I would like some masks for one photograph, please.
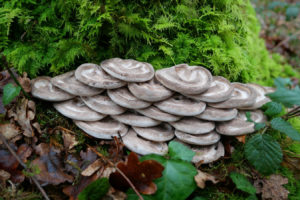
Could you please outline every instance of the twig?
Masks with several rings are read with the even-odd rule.
[[[293,37],[299,34],[300,34],[300,30],[296,32],[290,36],[286,38],[280,42],[274,47],[270,50],[272,51],[283,45],[283,44],[287,42]]]
[[[99,152],[95,149],[89,145],[87,145],[87,146],[92,149],[91,150],[97,154],[102,160],[106,162],[117,170],[123,177],[128,183],[134,191],[138,196],[140,200],[144,200],[140,193],[137,190],[133,184],[127,176],[113,163]]]
[[[0,138],[4,144],[10,152],[20,164],[25,170],[28,170],[27,166],[25,164],[16,153],[9,145],[6,139],[3,135],[4,134],[0,133]],[[43,188],[42,187],[39,183],[35,177],[29,177],[35,184],[42,194],[43,196],[46,200],[50,200],[50,199]]]

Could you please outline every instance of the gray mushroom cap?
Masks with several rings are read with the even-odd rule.
[[[238,112],[238,110],[234,108],[232,109],[222,109],[210,107],[206,107],[205,111],[199,115],[195,116],[196,117],[200,119],[211,121],[228,121],[233,119],[237,116]]]
[[[164,100],[172,96],[174,92],[166,88],[161,84],[154,78],[153,79],[147,82],[141,83],[129,83],[128,86],[129,89],[134,96],[145,101],[152,102],[156,102]]]
[[[113,101],[117,104],[123,107],[133,109],[140,109],[148,107],[151,105],[149,102],[144,101],[137,98],[129,91],[127,87],[125,87],[121,88],[112,90],[108,90],[107,93],[108,95],[111,99]]]
[[[215,123],[213,122],[204,121],[194,117],[185,117],[180,120],[175,122],[171,122],[170,124],[175,128],[180,131],[191,134],[204,134],[212,131],[215,127]]]
[[[142,137],[148,140],[156,142],[163,142],[171,140],[174,136],[174,129],[170,125],[166,123],[163,123],[159,125],[154,127],[146,127],[148,128],[140,127],[132,127],[137,134]]]
[[[105,118],[100,121],[90,122],[82,121],[78,121],[74,120],[74,123],[81,129],[89,135],[90,135],[96,138],[103,139],[112,139],[115,135],[115,137],[119,137],[119,134],[122,138],[128,131],[128,127],[125,125],[117,121],[110,118]]]
[[[101,119],[105,117],[106,116],[92,110],[86,106],[82,100],[78,97],[73,99],[59,103],[55,103],[54,106],[55,109],[63,115],[67,117],[75,120],[88,121],[96,121]]]
[[[56,102],[68,100],[74,98],[74,96],[52,85],[50,81],[52,79],[51,78],[46,76],[42,76],[32,80],[31,83],[32,88],[31,93],[33,97],[38,98],[43,100]]]
[[[92,87],[107,89],[114,89],[119,88],[127,84],[126,83],[126,82],[120,80],[113,77],[109,75],[98,65],[90,63],[86,63],[81,65],[76,69],[75,74],[76,79],[81,82]]]
[[[196,145],[211,145],[217,143],[220,139],[221,138],[219,134],[214,131],[204,134],[197,135],[193,135],[186,133],[183,132],[178,130],[175,130],[175,134],[178,139],[179,140],[186,143]]]
[[[114,119],[125,124],[132,125],[130,126],[143,127],[150,127],[155,126],[161,123],[160,122],[160,121],[155,120],[151,118],[141,115],[137,113],[126,111],[128,112],[123,113],[123,114],[111,116]]]
[[[152,65],[148,63],[144,62],[140,62],[135,60],[129,59],[112,58],[101,62],[101,66],[107,73],[116,78],[127,82],[145,82],[153,78],[154,74],[154,69]]]
[[[266,94],[275,92],[276,90],[276,88],[265,86],[264,87],[264,88],[266,92]]]
[[[155,76],[159,82],[163,84],[166,87],[177,92],[190,95],[191,94],[199,94],[205,91],[209,88],[212,81],[212,76],[210,72],[206,69],[202,67],[198,66],[190,66],[186,64],[180,64],[169,68],[165,68],[163,69],[157,70]]]
[[[98,95],[89,97],[81,97],[81,98],[86,105],[91,109],[97,112],[107,115],[116,115],[124,113],[127,109],[120,106],[113,102],[108,96],[102,94]]]
[[[270,102],[271,100],[266,96],[265,95],[267,92],[264,87],[256,84],[247,84],[247,86],[251,87],[256,93],[256,98],[254,104],[252,106],[239,108],[239,109],[248,110],[254,110],[259,108],[265,104],[266,103]]]
[[[124,145],[130,150],[138,154],[142,155],[153,154],[164,155],[168,153],[168,147],[166,143],[162,142],[155,142],[146,140],[141,138],[137,136],[137,134],[133,129],[129,129],[128,133],[123,137],[122,138]]]
[[[191,149],[196,153],[192,160],[193,163],[203,162],[201,163],[206,164],[213,162],[217,160],[225,154],[225,150],[223,144],[220,142],[217,143],[209,146],[199,147],[192,147]]]
[[[267,118],[261,110],[256,110],[254,111],[239,111],[238,114],[237,118],[241,119],[245,121],[247,121],[246,112],[249,112],[250,113],[250,117],[254,122],[258,123],[262,123],[267,121]]]
[[[209,103],[209,106],[217,108],[239,108],[252,106],[255,102],[256,97],[256,93],[253,89],[246,85],[241,83],[232,83],[232,85],[234,88],[231,96],[228,100],[218,103]]]
[[[178,116],[176,116],[162,111],[156,107],[155,106],[151,106],[149,107],[144,109],[140,109],[136,110],[137,112],[141,113],[141,114],[156,120],[166,122],[172,122],[177,121],[181,118]]]
[[[168,113],[181,116],[193,116],[198,115],[204,111],[206,106],[206,104],[202,102],[198,102],[194,100],[188,98],[181,95],[174,95],[168,99],[161,102],[158,102],[154,104],[157,107],[161,110]]]
[[[254,123],[245,121],[245,120],[238,118],[236,118],[232,120],[227,122],[222,122],[216,125],[216,130],[219,134],[231,136],[236,136],[248,134],[252,133],[255,131],[254,127]]]
[[[55,86],[73,95],[78,96],[93,96],[97,94],[99,94],[105,90],[98,88],[94,88],[84,84],[77,80],[74,75],[75,71],[71,71],[55,77],[54,76],[51,80],[51,83]]]
[[[213,103],[225,101],[225,100],[229,99],[233,91],[233,87],[229,81],[225,78],[220,76],[214,76],[211,85],[208,90],[200,94],[194,95],[185,95],[193,99],[201,101]]]

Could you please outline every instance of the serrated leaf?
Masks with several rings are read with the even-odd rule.
[[[21,90],[21,87],[19,86],[14,86],[13,84],[9,83],[8,84],[4,86],[3,91],[2,101],[4,105],[8,105],[16,96],[18,96]]]
[[[280,146],[276,140],[269,135],[263,134],[257,134],[250,138],[250,140],[246,142],[245,147],[245,154],[247,159],[260,173],[268,175],[269,174],[274,173],[279,166],[282,161],[282,152]]]
[[[292,139],[298,141],[300,141],[300,133],[294,128],[293,127],[290,123],[279,117],[272,119],[270,123],[272,128],[281,132],[285,134],[291,138]]]
[[[256,189],[255,188],[244,175],[241,174],[236,172],[231,172],[230,175],[230,177],[235,184],[238,189],[248,193],[250,194],[254,194],[256,193]]]
[[[290,78],[283,78],[279,77],[274,80],[274,85],[278,88],[284,87],[283,88],[287,86],[292,86],[293,84]]]
[[[253,120],[251,118],[251,114],[248,110],[245,114],[246,117],[248,122],[253,122]]]
[[[102,198],[108,191],[110,186],[109,182],[107,178],[101,178],[91,183],[84,189],[80,193],[78,196],[78,200],[98,200]]]
[[[264,123],[255,123],[255,130],[257,131],[265,127],[267,125]]]
[[[176,159],[180,159],[186,161],[191,162],[195,154],[191,149],[184,145],[180,143],[175,141],[171,141],[169,144],[169,152],[170,158],[176,160]]]
[[[282,104],[275,102],[271,101],[273,102],[269,102],[264,105],[263,108],[265,110],[264,112],[267,116],[272,117],[277,115],[281,113],[283,109],[283,108]]]
[[[274,101],[277,102],[284,104],[286,106],[290,107],[294,105],[300,105],[300,91],[299,87],[295,87],[295,88],[290,90],[290,89],[283,88],[281,87],[282,88],[277,88],[277,90],[273,93],[265,94],[268,96]]]
[[[286,12],[286,16],[287,20],[289,20],[293,19],[297,17],[299,13],[299,8],[295,6],[291,6],[287,8]]]

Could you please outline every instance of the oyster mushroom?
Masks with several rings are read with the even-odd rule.
[[[150,106],[150,107],[143,109],[137,109],[136,111],[146,116],[159,121],[168,122],[172,122],[177,121],[181,118],[178,116],[176,116],[162,111],[156,107],[154,106]]]
[[[160,121],[155,120],[151,118],[144,116],[134,112],[128,111],[124,113],[119,115],[116,115],[110,116],[114,119],[125,124],[132,125],[130,126],[143,127],[150,127],[155,126],[161,123],[160,122]]]
[[[206,104],[202,102],[198,102],[194,100],[188,98],[181,95],[174,95],[168,99],[161,102],[158,102],[154,104],[157,107],[161,110],[167,113],[168,113],[181,116],[193,116],[198,115],[204,111],[206,106]]]
[[[241,119],[245,121],[247,121],[246,112],[249,112],[250,114],[250,118],[256,123],[262,123],[267,121],[267,118],[261,110],[257,110],[253,111],[239,111],[238,114],[237,118]]]
[[[74,75],[75,71],[71,71],[55,77],[54,76],[51,80],[51,83],[55,86],[73,95],[78,96],[93,96],[97,94],[99,94],[105,90],[98,88],[94,88],[84,84],[77,80]]]
[[[221,138],[219,134],[214,131],[204,134],[197,135],[193,135],[186,133],[183,132],[178,130],[175,130],[175,134],[178,139],[179,140],[186,143],[196,145],[211,145],[217,143],[220,139]]]
[[[140,62],[135,60],[130,59],[112,58],[111,59],[105,60],[101,62],[101,66],[103,69],[105,71],[112,76],[118,79],[128,82],[145,82],[153,78],[154,74],[154,69],[152,65],[148,63],[144,62]]]
[[[80,121],[74,120],[74,123],[81,129],[89,135],[90,135],[96,138],[103,139],[111,139],[114,137],[119,137],[119,134],[122,138],[128,131],[128,127],[125,125],[117,121],[110,118],[106,118],[99,121],[92,122]]]
[[[170,124],[177,130],[187,133],[192,134],[204,134],[212,131],[215,127],[215,123],[213,122],[204,121],[194,117],[185,117],[180,120],[175,122],[171,122]]]
[[[75,120],[90,121],[95,121],[100,120],[106,116],[92,110],[86,106],[82,100],[78,97],[73,99],[59,103],[55,103],[54,106],[55,109],[63,115],[67,117]]]
[[[154,154],[163,155],[167,154],[168,150],[168,147],[166,143],[162,142],[155,142],[146,140],[141,138],[137,136],[137,134],[133,129],[129,129],[128,133],[123,137],[122,138],[125,147],[134,152],[141,155]]]
[[[225,154],[225,150],[223,144],[220,142],[217,143],[209,146],[199,147],[194,145],[191,149],[196,153],[192,160],[193,163],[197,163],[200,162],[203,164],[207,164],[213,162],[217,160]]]
[[[234,119],[226,122],[222,122],[216,125],[216,130],[219,134],[231,136],[236,136],[248,134],[252,133],[255,131],[254,127],[254,123],[245,121],[245,120],[240,118],[236,118]]]
[[[99,95],[88,97],[81,97],[81,98],[86,105],[91,109],[97,112],[107,115],[116,115],[124,113],[127,109],[120,106],[115,103],[106,95],[101,94]]]
[[[72,95],[52,85],[50,81],[52,79],[51,78],[46,76],[43,76],[36,78],[31,81],[32,88],[31,93],[33,97],[38,98],[43,100],[56,102],[68,100],[74,98],[74,95]]]
[[[122,88],[112,90],[108,90],[107,93],[108,95],[111,99],[113,101],[117,104],[123,107],[133,109],[140,109],[148,107],[152,104],[151,103],[141,100],[137,98],[133,95],[131,93],[126,86]]]
[[[90,63],[86,63],[81,65],[76,69],[75,74],[76,79],[81,82],[92,87],[107,89],[114,89],[119,88],[127,84],[126,83],[126,82],[120,80],[113,77],[108,74],[98,65]]]
[[[171,140],[174,136],[174,129],[170,125],[166,123],[163,123],[159,125],[154,127],[146,127],[148,128],[140,127],[132,127],[133,129],[137,134],[145,139],[156,142],[165,142]]]
[[[198,66],[190,66],[186,64],[180,64],[169,68],[165,68],[163,69],[157,70],[155,76],[159,82],[163,84],[166,87],[177,92],[188,95],[199,94],[205,91],[210,87],[212,80],[212,76],[210,72],[206,69],[202,67]]]
[[[206,107],[205,111],[200,114],[194,117],[196,117],[200,119],[211,121],[228,121],[233,119],[237,116],[238,112],[238,110],[234,108],[230,109],[221,109],[210,107]]]
[[[172,96],[173,94],[173,92],[166,88],[161,84],[160,84],[155,78],[147,82],[141,83],[129,83],[128,86],[129,89],[132,94],[138,98],[149,102],[156,102],[164,100]]]

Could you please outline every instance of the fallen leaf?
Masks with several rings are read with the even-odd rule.
[[[31,92],[31,82],[29,78],[28,79],[27,74],[28,73],[24,72],[22,77],[18,77],[18,80],[20,84],[24,90],[24,91],[28,93]]]
[[[97,159],[97,155],[89,148],[87,148],[86,152],[82,151],[80,153],[80,157],[82,158],[82,162],[81,169],[83,170],[85,169],[92,163]]]
[[[115,189],[112,187],[111,186],[107,194],[106,195],[107,198],[103,198],[105,199],[120,200],[125,200],[127,197],[126,193],[123,192]]]
[[[4,185],[5,187],[5,182],[11,177],[10,173],[4,170],[0,169],[0,181],[1,185]]]
[[[59,150],[55,148],[50,146],[49,144],[42,143],[35,147],[35,149],[36,153],[41,156],[32,161],[32,165],[34,165],[38,167],[40,171],[40,173],[35,176],[35,177],[45,185],[48,184],[57,185],[66,181],[71,182],[73,181],[73,177],[69,175],[64,172],[64,169],[60,161],[60,152]]]
[[[288,183],[288,179],[280,175],[274,174],[273,174],[268,178],[254,180],[254,187],[256,188],[257,192],[262,194],[262,198],[263,200],[267,199],[278,200],[288,199],[288,197],[289,191],[281,185],[283,185]]]
[[[63,135],[64,147],[68,150],[70,150],[79,143],[76,139],[77,138],[73,135],[69,133],[63,131]]]
[[[214,183],[215,184],[219,182],[216,177],[212,175],[205,172],[203,172],[199,170],[198,171],[197,169],[198,173],[194,178],[194,179],[196,183],[199,188],[204,189],[205,187],[205,183],[206,181],[210,181]]]
[[[129,155],[126,163],[120,162],[117,164],[117,168],[121,170],[129,179],[140,193],[145,194],[153,194],[157,191],[157,186],[153,182],[153,180],[162,176],[162,172],[164,168],[161,164],[156,161],[152,160],[147,160],[140,163],[136,153],[132,152]],[[110,182],[113,187],[122,191],[126,191],[130,186],[128,183],[120,173],[117,171],[111,174],[109,178]]]
[[[82,176],[91,176],[93,174],[102,167],[103,167],[103,164],[101,160],[99,159],[95,161],[91,164],[84,170],[81,173]]]
[[[11,123],[9,124],[0,124],[0,134],[2,134],[8,141],[20,134],[20,129],[15,125]],[[2,142],[0,139],[0,144],[2,144]]]
[[[239,136],[235,136],[236,139],[240,142],[244,144],[245,144],[246,140],[246,135],[243,135]]]

